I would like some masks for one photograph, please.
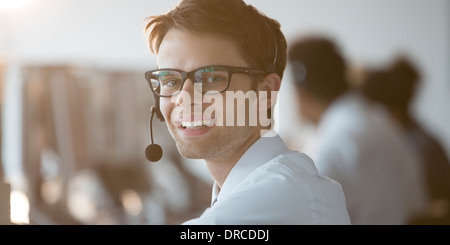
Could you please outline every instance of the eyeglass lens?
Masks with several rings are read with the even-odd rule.
[[[227,89],[230,78],[230,74],[228,70],[223,67],[206,67],[188,73],[175,70],[159,70],[155,71],[150,74],[151,85],[153,90],[160,95],[165,96],[170,96],[180,91],[186,79],[189,78],[194,82],[201,85],[202,91],[204,93],[208,92],[213,91],[221,92]]]

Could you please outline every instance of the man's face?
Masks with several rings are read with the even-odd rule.
[[[236,113],[234,107],[226,109],[226,93],[215,95],[221,97],[223,104],[213,100],[205,100],[209,95],[202,95],[195,91],[193,81],[188,78],[184,84],[180,94],[169,97],[160,97],[160,103],[161,111],[166,121],[169,131],[174,139],[178,149],[182,155],[188,158],[203,159],[225,159],[233,155],[260,133],[257,127],[250,127],[247,122],[245,126],[239,126],[235,123],[231,126],[219,126],[213,123],[214,119],[205,110],[214,111],[213,116],[216,120],[222,114],[225,118],[227,113]],[[231,40],[218,35],[208,34],[199,35],[180,30],[172,29],[165,36],[160,46],[157,59],[159,68],[171,68],[178,69],[188,72],[204,66],[213,65],[223,65],[239,67],[248,67],[236,44]],[[228,91],[241,91],[245,93],[254,87],[251,76],[237,73],[232,76]],[[190,95],[190,102],[186,104],[185,95]],[[199,122],[203,122],[200,127]]]

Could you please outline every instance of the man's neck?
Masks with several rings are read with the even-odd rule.
[[[232,148],[228,150],[219,156],[211,159],[205,159],[206,164],[209,171],[213,178],[220,188],[221,188],[231,170],[246,151],[260,138],[260,134],[255,134],[248,139],[242,144],[237,147]]]

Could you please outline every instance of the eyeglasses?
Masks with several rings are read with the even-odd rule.
[[[201,67],[189,72],[187,72],[177,69],[158,69],[145,72],[145,77],[155,95],[162,97],[170,97],[179,93],[182,89],[187,78],[190,78],[193,83],[201,86],[203,94],[214,92],[222,93],[228,89],[232,75],[236,73],[241,73],[253,76],[258,75],[264,75],[268,73],[261,70],[248,68],[218,65],[208,66]]]

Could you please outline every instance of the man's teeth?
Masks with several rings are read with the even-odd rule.
[[[189,128],[189,129],[202,127],[205,126],[209,127],[213,125],[214,123],[214,121],[212,120],[199,120],[195,121],[185,121],[181,122],[181,126],[185,128]]]

